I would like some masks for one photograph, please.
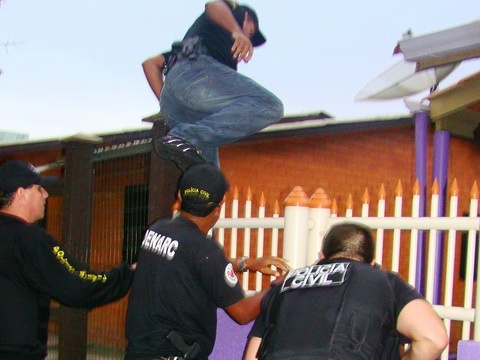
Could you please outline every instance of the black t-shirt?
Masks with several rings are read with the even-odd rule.
[[[33,224],[29,224],[18,218],[0,213],[0,359],[43,359],[46,354],[46,343],[50,301],[51,297],[68,306],[91,308],[121,298],[128,292],[133,278],[133,271],[125,264],[106,272],[93,272],[86,269],[69,256],[57,241],[41,228]]]
[[[126,359],[149,359],[160,356],[175,355],[175,350],[165,337],[171,329],[179,333],[187,344],[198,343],[203,351],[197,358],[206,359],[213,349],[216,333],[216,309],[228,307],[243,299],[245,295],[234,272],[232,264],[227,260],[224,251],[216,241],[202,233],[195,223],[179,215],[174,219],[162,219],[153,224],[147,231],[142,243],[128,307],[126,329],[128,340]]]
[[[190,38],[197,36],[200,37],[203,47],[206,48],[208,55],[212,57],[221,63],[235,70],[237,69],[238,62],[234,59],[231,51],[234,41],[231,34],[220,26],[211,21],[205,12],[203,12],[189,29],[183,39]],[[234,8],[230,2],[226,1],[225,3],[232,9]],[[243,24],[239,24],[241,28]]]
[[[344,301],[363,299],[363,303],[359,306],[353,304],[351,308],[357,308],[360,312],[371,315],[373,319],[382,319],[387,322],[383,325],[391,330],[395,329],[396,318],[407,303],[423,297],[413,287],[400,278],[397,274],[347,259],[336,259],[322,262],[318,265],[336,265],[336,268],[324,268],[320,271],[312,266],[300,271],[299,275],[295,278],[287,278],[284,283],[274,287],[267,293],[262,301],[262,312],[260,316],[255,322],[249,335],[263,338],[267,327],[272,322],[268,316],[275,317],[275,330],[272,335],[269,355],[273,352],[289,352],[298,358],[302,358],[299,354],[303,351],[317,351],[305,349],[318,349],[319,353],[327,351],[332,341],[332,337],[338,321],[339,311]],[[355,291],[366,292],[362,294],[345,293],[350,279],[356,282]],[[266,310],[275,308],[271,300],[275,296],[282,296],[281,302],[275,310]],[[277,317],[270,314],[277,312]]]

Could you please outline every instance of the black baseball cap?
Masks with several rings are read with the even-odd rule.
[[[247,6],[243,5],[237,5],[233,10],[234,17],[241,26],[242,26],[246,11],[252,19],[255,25],[256,29],[255,33],[250,40],[251,40],[253,46],[256,47],[262,45],[266,42],[266,38],[260,30],[258,17],[255,11],[251,8]]]
[[[179,191],[182,202],[181,209],[194,215],[205,216],[209,214],[212,210],[220,204],[223,199],[225,194],[229,189],[229,184],[224,174],[217,165],[209,162],[199,164],[195,164],[189,167],[185,172],[179,183]]]
[[[0,190],[9,193],[15,192],[19,187],[26,188],[32,185],[50,185],[56,183],[58,179],[57,176],[41,176],[37,169],[31,164],[25,161],[17,160],[11,160],[0,166]]]

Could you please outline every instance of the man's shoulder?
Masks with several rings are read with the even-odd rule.
[[[384,269],[380,269],[386,276],[390,282],[394,284],[399,283],[403,284],[410,287],[414,287],[411,285],[397,272],[392,271]]]
[[[190,220],[180,215],[173,217],[164,217],[160,218],[150,225],[149,229],[161,229],[166,228],[164,229],[181,230],[198,230],[198,227]]]
[[[4,214],[0,214],[0,225],[2,228],[2,233],[15,233],[18,238],[28,238],[33,235],[38,236],[48,235],[45,229],[35,224],[28,223],[20,218]]]

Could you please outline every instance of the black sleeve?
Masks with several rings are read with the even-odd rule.
[[[224,250],[220,247],[218,243],[213,240],[210,240],[204,244],[203,249],[198,251],[197,269],[197,273],[206,291],[215,302],[217,307],[223,308],[223,309],[236,303],[245,297],[245,293],[240,284],[231,264],[226,257]]]
[[[391,272],[387,272],[389,280],[391,284],[394,294],[396,302],[396,315],[397,317],[405,306],[410,302],[416,299],[424,299],[424,297],[411,285],[404,280],[397,273]]]
[[[261,304],[261,311],[259,317],[255,321],[248,335],[248,340],[252,337],[258,337],[263,338],[265,332],[270,324],[270,320],[272,309],[274,299],[278,296],[282,284],[278,284],[271,287],[262,299]]]
[[[248,334],[247,338],[250,339],[253,337],[256,337],[263,338],[263,335],[266,329],[264,325],[264,317],[262,312],[260,315],[255,321],[249,333]]]
[[[29,226],[19,244],[18,254],[19,260],[23,265],[25,275],[31,286],[68,306],[89,308],[107,303],[123,297],[128,291],[133,280],[134,271],[126,264],[119,265],[106,272],[94,272],[86,269],[65,252],[59,243],[42,229],[36,226]]]

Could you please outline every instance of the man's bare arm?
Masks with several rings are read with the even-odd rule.
[[[279,278],[282,274],[292,270],[290,266],[287,263],[288,260],[278,257],[272,256],[263,256],[265,257],[253,258],[249,258],[245,261],[246,269],[253,272],[261,272],[262,274],[271,275]],[[232,264],[235,271],[240,271],[238,264],[238,259],[231,258],[229,259]],[[276,269],[271,269],[273,265]]]
[[[256,355],[260,346],[262,339],[263,338],[257,337],[251,337],[247,342],[243,357],[243,360],[255,360],[257,359],[257,355]]]
[[[234,304],[224,309],[231,318],[240,325],[244,325],[252,321],[257,318],[260,314],[260,307],[261,301],[268,289],[265,289],[259,292],[258,292],[253,295],[247,296],[241,300]]]
[[[238,62],[243,61],[247,63],[253,56],[253,46],[248,36],[245,35],[242,28],[242,24],[238,24],[227,4],[221,0],[207,2],[205,5],[205,10],[208,17],[214,22],[232,34],[232,38],[234,39],[234,43],[232,47],[233,58],[235,58]]]
[[[142,64],[143,70],[149,85],[158,100],[160,99],[160,95],[163,87],[163,73],[162,73],[165,63],[165,58],[162,54],[155,56],[146,60]]]
[[[397,323],[397,330],[402,334],[412,340],[410,348],[402,355],[402,359],[407,360],[414,360],[418,359],[425,360],[432,360],[438,358],[441,353],[447,346],[449,339],[443,322],[431,305],[426,300],[420,299],[416,299],[407,304],[402,310],[399,315]]]

